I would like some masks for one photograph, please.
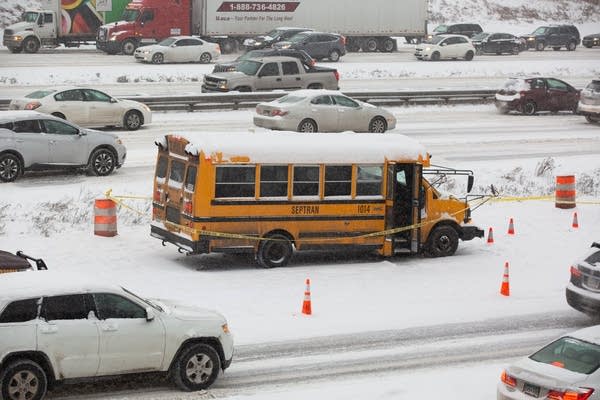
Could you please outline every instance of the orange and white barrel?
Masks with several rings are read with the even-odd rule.
[[[95,199],[94,216],[94,234],[99,236],[112,237],[117,235],[117,213],[116,204],[113,200],[107,199]]]
[[[568,209],[576,207],[576,196],[575,175],[567,175],[565,176],[557,176],[556,179],[555,204],[555,208]]]

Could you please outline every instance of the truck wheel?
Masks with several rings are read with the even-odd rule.
[[[202,53],[200,57],[200,63],[205,64],[209,64],[212,59],[210,53],[206,52],[204,53]]]
[[[19,400],[23,399],[32,400],[40,400],[45,396],[47,389],[47,377],[40,365],[30,360],[22,359],[9,364],[0,377],[2,384],[0,394],[2,399],[11,400]]]
[[[130,110],[125,114],[124,119],[123,125],[129,130],[138,130],[141,126],[143,124],[143,120],[142,116],[139,111],[134,110]]]
[[[164,61],[164,55],[161,53],[157,53],[152,56],[152,60],[151,60],[153,64],[162,64]]]
[[[383,40],[380,47],[380,50],[384,52],[393,52],[395,48],[395,42],[394,40],[390,38],[387,38]]]
[[[596,118],[595,118],[590,115],[586,115],[585,117],[587,122],[591,123],[595,123],[600,122],[600,117]]]
[[[183,350],[174,363],[172,368],[172,379],[174,384],[182,390],[187,391],[196,391],[208,388],[217,378],[222,365],[219,356],[213,347],[206,344],[196,344],[190,346]]]
[[[328,57],[330,61],[335,62],[339,61],[340,58],[340,54],[338,50],[333,50],[329,53],[329,55]]]
[[[17,54],[22,52],[23,48],[21,47],[9,47],[9,51],[14,54]]]
[[[115,154],[107,148],[98,149],[92,153],[88,166],[88,170],[93,174],[97,176],[106,176],[110,174],[115,169],[117,162]]]
[[[137,42],[131,39],[127,39],[122,43],[121,50],[123,54],[128,55],[133,55],[137,47]]]
[[[537,111],[537,107],[536,103],[532,101],[529,101],[524,105],[523,110],[523,114],[528,115],[535,115]]]
[[[5,182],[12,182],[16,180],[23,172],[20,160],[16,155],[9,153],[4,154],[0,155],[0,181]]]
[[[313,132],[317,132],[317,126],[315,122],[313,120],[309,119],[303,119],[298,126],[297,131],[300,132],[306,132],[308,133]]]
[[[24,40],[23,44],[23,48],[26,53],[36,53],[39,49],[40,45],[39,41],[35,38],[33,37],[29,37]]]
[[[538,42],[536,45],[536,50],[539,51],[543,51],[545,47],[545,44],[542,42]]]
[[[293,252],[292,244],[288,237],[281,234],[272,234],[266,238],[272,240],[264,240],[260,243],[257,254],[257,260],[260,266],[267,268],[282,267],[288,264]]]
[[[432,231],[429,236],[425,249],[426,255],[432,257],[443,257],[453,255],[457,249],[459,237],[457,231],[453,228],[449,226],[439,226]]]
[[[376,39],[374,38],[369,38],[364,42],[362,47],[363,51],[374,52],[378,49],[377,48],[378,44]]]
[[[370,121],[369,126],[369,132],[374,133],[384,133],[387,129],[387,124],[385,119],[381,117],[375,117]]]
[[[465,55],[465,60],[467,61],[471,61],[473,59],[474,55],[473,51],[469,50]]]

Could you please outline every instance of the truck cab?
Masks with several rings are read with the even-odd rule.
[[[55,12],[51,10],[27,10],[22,15],[21,21],[9,26],[4,30],[3,43],[12,53],[19,53],[23,51],[27,53],[36,53],[42,45],[55,47],[59,44],[57,43],[58,31],[57,16]]]

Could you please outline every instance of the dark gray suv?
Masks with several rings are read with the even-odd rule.
[[[270,49],[251,50],[243,54],[231,62],[225,63],[220,63],[215,65],[212,72],[228,72],[235,71],[237,66],[243,61],[253,58],[257,58],[281,56],[294,57],[299,59],[305,66],[311,67],[315,65],[315,60],[309,54],[302,50],[288,49],[278,49],[268,48]]]
[[[533,48],[539,51],[543,51],[546,47],[550,47],[557,51],[563,47],[572,52],[580,43],[580,34],[577,28],[573,25],[553,25],[538,27],[532,34],[521,36],[525,41],[527,49]]]
[[[331,33],[315,32],[304,32],[296,35],[287,41],[282,41],[274,44],[273,47],[277,49],[288,49],[303,50],[313,58],[319,60],[327,58],[331,61],[338,62],[340,57],[346,54],[346,49],[345,45],[346,41],[345,37],[341,35]]]

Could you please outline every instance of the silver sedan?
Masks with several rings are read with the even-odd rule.
[[[150,108],[145,104],[131,100],[117,99],[96,89],[81,87],[64,87],[56,89],[43,89],[30,93],[22,98],[12,99],[9,105],[9,110],[33,110],[43,113],[53,115],[85,127],[121,126],[131,130],[137,130],[144,124],[150,124],[152,115]]]
[[[533,354],[518,361],[502,372],[501,379],[497,387],[497,400],[559,399],[580,399],[595,400],[600,399],[600,326],[593,326],[563,336],[542,348]]]
[[[352,99],[337,91],[319,90],[299,90],[271,102],[257,104],[254,124],[259,127],[277,130],[308,132],[338,132],[347,131],[380,133],[396,128],[396,118],[386,110],[367,103]]]
[[[198,62],[206,64],[213,60],[218,59],[221,54],[220,47],[218,44],[205,41],[195,37],[189,36],[178,36],[165,39],[157,44],[140,47],[136,49],[134,56],[137,61],[146,62],[150,62],[155,64],[170,63],[177,63]]]

